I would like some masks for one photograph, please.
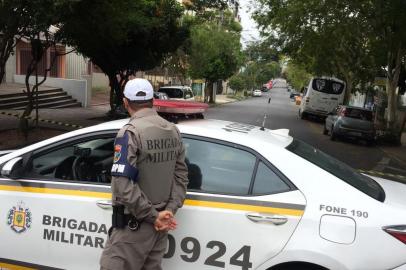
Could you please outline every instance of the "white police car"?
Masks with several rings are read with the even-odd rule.
[[[406,269],[406,185],[360,175],[342,163],[289,136],[286,130],[262,130],[255,126],[212,120],[191,120],[178,124],[187,150],[190,184],[185,206],[177,213],[178,229],[170,234],[163,267],[168,270],[195,269],[257,269],[261,270],[312,269],[370,269]],[[119,120],[67,133],[15,151],[0,158],[1,169],[0,190],[0,269],[98,269],[98,261],[106,240],[111,218],[110,168],[112,164],[114,135],[128,120]]]

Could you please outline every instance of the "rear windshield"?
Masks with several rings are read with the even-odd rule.
[[[312,88],[316,91],[325,93],[329,94],[333,94],[338,95],[342,93],[344,89],[344,84],[342,83],[331,80],[325,79],[313,79]]]
[[[303,158],[319,167],[323,169],[357,189],[371,197],[379,201],[383,202],[385,198],[385,193],[381,186],[374,180],[370,178],[359,173],[344,163],[303,142],[295,139],[286,149]]]
[[[359,109],[355,108],[347,108],[349,107],[345,108],[345,116],[347,117],[364,120],[368,121],[372,121],[373,116],[372,115],[372,111]]]
[[[169,98],[183,98],[183,91],[181,89],[177,88],[161,88],[157,91],[160,92],[162,92],[167,94]]]

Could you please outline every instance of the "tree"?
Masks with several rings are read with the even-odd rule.
[[[236,74],[238,75],[234,75],[229,79],[229,83],[230,88],[237,92],[239,92],[245,89],[245,83],[244,78],[242,74]]]
[[[24,9],[25,5],[23,0],[2,0],[0,3],[0,83],[4,80],[5,70],[6,63],[8,59],[13,52],[17,41],[20,37],[22,32],[27,28],[28,22],[27,10]]]
[[[29,20],[29,24],[24,28],[19,30],[22,37],[29,42],[31,49],[31,60],[26,71],[25,83],[26,87],[25,92],[27,96],[28,103],[23,113],[20,117],[20,127],[23,132],[27,134],[28,128],[28,122],[26,117],[30,115],[34,108],[34,102],[38,97],[39,86],[44,83],[58,55],[56,46],[61,37],[57,34],[58,28],[53,26],[60,22],[60,5],[61,1],[45,0],[31,0],[23,2],[23,8],[27,20]],[[44,60],[44,54],[52,47],[55,52],[54,57],[51,61],[50,65],[46,67],[41,82],[38,78],[39,72],[38,68],[40,63]],[[35,83],[31,87],[29,80],[32,75],[35,75]],[[36,120],[38,120],[38,103],[36,109]]]
[[[361,81],[372,81],[378,69],[371,54],[371,50],[367,33],[363,27],[362,19],[357,12],[351,12],[355,1],[348,0],[324,2],[314,0],[294,1],[273,0],[269,1],[261,0],[254,17],[262,27],[264,35],[292,59],[303,67],[309,72],[318,75],[323,75],[341,77],[346,81],[347,88],[345,102],[348,101],[354,85]]]
[[[307,0],[300,1],[288,0],[260,0],[255,14],[255,18],[262,28],[263,34],[269,38],[297,63],[301,63],[308,71],[317,75],[333,75],[343,77],[347,84],[347,100],[354,85],[371,81],[381,68],[386,71],[388,103],[387,131],[396,136],[398,141],[400,140],[402,118],[397,117],[398,112],[397,107],[398,100],[396,92],[398,84],[402,61],[406,55],[406,32],[404,28],[406,21],[404,14],[406,4],[405,0],[358,0],[327,1]]]
[[[206,95],[207,101],[210,103],[214,102],[213,93],[214,95],[213,84],[219,80],[227,80],[239,67],[242,59],[241,52],[241,46],[239,41],[240,35],[220,28],[215,25],[209,23],[195,26],[191,29],[191,51],[189,60],[190,64],[190,68],[189,72],[192,78],[202,78],[206,79],[208,85]]]
[[[310,74],[306,72],[305,68],[299,65],[294,63],[293,61],[289,61],[285,70],[284,69],[284,74],[286,78],[297,91],[299,91],[304,87],[306,87],[311,77],[311,75]]]
[[[174,0],[146,0],[142,1],[130,0],[111,1],[107,0],[93,1],[80,0],[68,2],[61,27],[61,32],[65,39],[65,42],[72,46],[98,66],[109,78],[111,91],[110,100],[112,113],[121,106],[123,89],[130,76],[134,75],[136,71],[149,69],[159,65],[166,54],[175,51],[187,34],[180,26],[178,20],[182,14],[182,7]]]

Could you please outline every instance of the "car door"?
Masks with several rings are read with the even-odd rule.
[[[0,179],[0,216],[2,220],[0,224],[1,237],[0,246],[0,263],[8,265],[13,269],[21,265],[26,269],[98,269],[98,262],[102,249],[106,242],[108,229],[111,223],[111,206],[109,202],[111,198],[109,174],[112,162],[113,152],[114,132],[92,134],[52,144],[24,155],[25,164],[23,174],[17,179]]]
[[[265,160],[253,151],[240,146],[198,137],[185,137],[183,141],[186,149],[186,161],[189,171],[189,181],[187,198],[183,208],[179,210],[176,216],[179,224],[178,229],[169,235],[168,247],[165,257],[163,268],[172,270],[191,269],[256,269],[263,263],[278,254],[283,248],[294,231],[303,213],[305,202],[303,196],[284,176]]]

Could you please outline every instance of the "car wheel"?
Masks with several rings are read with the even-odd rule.
[[[336,133],[334,131],[334,126],[331,127],[330,135],[330,139],[333,141],[335,141],[337,137]]]
[[[299,109],[299,115],[301,119],[306,119],[307,114],[305,112],[301,112]]]
[[[324,125],[323,128],[323,133],[324,135],[328,135],[328,131],[326,127],[326,125]]]

